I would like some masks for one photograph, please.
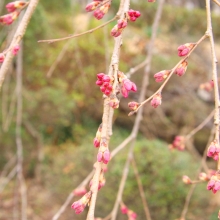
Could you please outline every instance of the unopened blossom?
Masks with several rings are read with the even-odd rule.
[[[122,214],[127,214],[129,209],[128,208],[125,204],[121,204],[121,205],[120,209]]]
[[[137,11],[130,9],[128,12],[128,19],[131,21],[136,21],[137,18],[140,17],[141,13],[138,11]]]
[[[0,53],[0,63],[3,63],[5,58],[5,55],[2,53]]]
[[[214,140],[214,142],[213,140],[208,148],[207,153],[208,158],[209,157],[213,157],[212,158],[217,161],[219,159],[219,155],[220,149],[218,145],[216,140]]]
[[[72,204],[71,208],[74,209],[76,214],[79,214],[84,211],[84,210],[86,206],[90,201],[92,193],[91,191],[90,191],[86,193],[81,199],[77,201]]]
[[[204,83],[200,85],[200,89],[206,90],[207,92],[211,92],[212,91],[214,87],[214,83],[212,79],[211,81]]]
[[[111,98],[109,104],[113,109],[117,109],[119,106],[119,101],[117,97],[113,98]]]
[[[136,220],[137,219],[137,215],[134,211],[130,210],[129,210],[127,214],[128,216],[128,220]]]
[[[199,175],[199,179],[203,181],[206,181],[210,180],[209,176],[207,174],[203,172],[202,171]]]
[[[96,9],[93,14],[95,18],[99,20],[103,18],[104,16],[108,11],[110,7],[110,5],[111,4],[107,3],[101,6],[101,7]]]
[[[113,89],[112,85],[113,83],[113,79],[112,79],[107,75],[106,75],[103,73],[99,73],[98,75],[97,73],[97,78],[96,85],[100,86],[100,89],[102,92],[103,93],[107,96],[109,96],[111,93]]]
[[[97,7],[101,2],[99,1],[94,1],[92,2],[88,4],[87,4],[86,8],[85,8],[87,12],[90,12],[96,9]]]
[[[176,69],[175,73],[179,76],[180,76],[184,75],[187,69],[188,62],[187,61],[183,61]]]
[[[161,82],[168,77],[171,71],[169,70],[163,70],[159,72],[154,75],[155,81],[157,82]]]
[[[136,87],[135,83],[126,78],[124,79],[123,80],[121,84],[121,92],[122,94],[125,98],[128,97],[129,92],[132,91],[136,92],[137,91],[137,87]]]
[[[108,163],[110,159],[110,152],[108,148],[104,147],[101,149],[100,149],[97,155],[97,161],[99,162],[103,162],[104,164],[108,164]]]
[[[134,102],[130,102],[129,101],[128,106],[132,111],[134,111],[141,105],[139,103],[132,101]]]
[[[9,25],[13,23],[18,17],[20,13],[19,11],[16,11],[12,12],[12,13],[1,16],[0,17],[0,23],[4,25]]]
[[[184,175],[182,178],[182,181],[186,184],[191,184],[192,182],[190,178],[188,176]]]
[[[152,107],[157,108],[160,104],[161,106],[162,101],[162,97],[160,93],[159,93],[155,95],[154,96],[151,101],[151,106],[154,106]]]
[[[93,141],[93,145],[97,148],[100,147],[101,136],[102,124],[101,124],[98,129],[96,133],[96,135]]]
[[[180,57],[188,55],[189,53],[195,45],[194,43],[187,43],[183,45],[180,45],[178,48],[178,56],[180,56]]]
[[[76,196],[81,196],[85,195],[87,191],[85,187],[81,187],[76,189],[73,191],[73,194]]]
[[[148,2],[155,2],[157,0],[148,0]]]
[[[213,175],[208,183],[207,188],[208,190],[212,190],[214,194],[218,191],[220,190],[220,181],[219,174],[214,174],[216,175]]]
[[[8,12],[14,12],[14,11],[23,7],[28,3],[24,1],[13,1],[15,2],[11,2],[6,5],[6,8]]]
[[[185,149],[185,137],[183,136],[177,135],[179,136],[175,136],[174,140],[170,146],[170,149],[176,149],[182,151]]]
[[[18,51],[19,53],[20,47],[21,46],[17,45],[13,47],[12,51],[13,55],[17,55]]]
[[[127,21],[124,19],[120,20],[118,20],[118,23],[112,28],[111,32],[111,36],[118,37],[120,34],[121,36],[122,31],[124,30],[127,25]]]

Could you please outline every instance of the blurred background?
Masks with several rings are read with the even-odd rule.
[[[29,25],[23,41],[23,77],[22,94],[23,102],[22,119],[23,165],[24,175],[27,186],[28,208],[28,219],[37,220],[50,220],[63,203],[68,195],[88,174],[92,169],[97,153],[93,146],[93,140],[102,117],[102,95],[95,83],[97,73],[107,72],[114,42],[109,33],[116,22],[85,36],[52,44],[37,43],[38,40],[63,37],[73,33],[79,33],[97,26],[110,19],[116,14],[120,1],[113,1],[110,10],[103,20],[97,21],[90,13],[86,13],[84,8],[89,1],[63,0],[40,1]],[[211,55],[208,40],[205,40],[193,53],[188,60],[189,65],[186,74],[181,77],[174,75],[163,91],[163,104],[155,110],[148,103],[144,107],[144,115],[134,154],[153,220],[169,220],[179,218],[190,186],[182,184],[182,176],[186,174],[194,179],[200,165],[200,158],[204,151],[212,126],[212,121],[208,124],[192,138],[190,143],[197,150],[192,152],[169,151],[168,146],[176,135],[186,135],[206,118],[214,107],[213,94],[199,88],[201,84],[211,80]],[[160,86],[155,82],[153,75],[161,70],[172,69],[180,59],[177,55],[177,47],[182,44],[190,42],[195,42],[206,32],[206,22],[205,1],[197,0],[167,0],[164,8],[153,55],[150,83],[147,92],[147,98]],[[16,126],[16,59],[6,77],[1,91],[0,116],[0,188],[7,182],[8,175],[15,166],[16,154],[15,130]],[[124,40],[121,53],[120,70],[125,73],[145,59],[148,45],[151,36],[152,24],[158,3],[151,4],[146,1],[132,0],[130,8],[141,11],[141,17],[134,23],[130,23],[124,32]],[[124,149],[110,162],[106,176],[106,184],[99,193],[96,211],[97,217],[104,217],[112,210],[128,149]],[[187,220],[216,220],[220,199],[218,195],[213,196],[211,192],[207,191],[205,183],[197,186],[189,208]],[[129,98],[121,100],[119,109],[115,111],[115,120],[113,134],[110,145],[110,149],[117,147],[131,132],[135,116],[128,117],[129,110],[127,106],[128,102],[138,100],[139,92],[130,94]],[[16,213],[21,204],[16,201],[17,189],[16,175],[15,174],[0,193],[0,220],[22,219]],[[138,219],[145,219],[143,208],[133,171],[131,168],[123,196],[123,200],[127,206],[138,214]],[[213,18],[213,28],[218,59],[220,55],[220,11],[217,5],[212,4]],[[0,28],[0,47],[2,51],[8,47],[17,24]],[[86,212],[77,216],[69,206],[59,219],[67,220],[71,219],[82,220],[86,218]],[[142,81],[143,68],[131,77],[139,89]],[[1,0],[0,5],[1,15],[6,13],[4,5],[10,1]],[[215,170],[215,163],[208,160],[209,167]],[[124,220],[126,216],[119,214],[117,219]]]

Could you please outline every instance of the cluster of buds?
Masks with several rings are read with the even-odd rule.
[[[15,45],[11,50],[11,51],[14,56],[17,55],[18,51],[19,53],[20,47],[19,45]],[[5,51],[1,53],[0,54],[0,63],[3,63],[5,59],[5,57],[6,53],[10,50],[6,50],[8,51]]]
[[[159,72],[154,75],[155,81],[157,82],[161,82],[168,77],[171,72],[171,70],[163,70]]]
[[[96,148],[100,147],[101,135],[102,125],[101,123],[96,133],[96,135],[93,141],[93,143]]]
[[[178,48],[178,56],[180,56],[180,57],[188,55],[191,50],[192,50],[195,45],[195,43],[187,43],[183,45],[180,45]]]
[[[10,13],[2,16],[0,16],[0,23],[4,25],[9,25],[13,23],[18,17],[22,9],[24,9],[28,4],[28,2],[24,1],[13,1],[15,2],[11,2],[6,5],[6,9]]]
[[[200,89],[206,90],[207,92],[211,92],[212,91],[214,87],[214,83],[212,79],[211,81],[204,83],[200,85]]]
[[[107,147],[103,145],[101,145],[99,149],[99,151],[97,155],[97,161],[99,162],[103,162],[104,164],[108,164],[109,161],[111,156],[110,157],[110,152],[108,148],[109,147]]]
[[[216,174],[212,176],[209,182],[208,183],[207,188],[208,190],[212,190],[214,194],[218,191],[220,190],[220,176],[219,172],[216,172]]]
[[[92,0],[94,1],[86,5],[86,11],[89,12],[94,11],[93,15],[94,15],[95,18],[99,20],[103,18],[104,16],[108,11],[110,7],[110,4],[108,2],[103,4],[103,0]]]
[[[213,159],[217,161],[219,159],[219,155],[220,149],[218,145],[216,140],[215,140],[213,141],[212,141],[207,151],[207,155],[208,157],[212,157]]]
[[[84,187],[79,187],[81,188],[76,188],[73,192],[74,195],[77,196],[82,196],[86,194],[87,192],[86,188]]]
[[[120,91],[122,95],[126,98],[127,98],[130,91],[132,91],[136,92],[137,90],[137,88],[134,82],[130,81],[124,73],[119,71],[118,74],[118,81],[120,85]]]
[[[157,93],[159,94],[154,95],[151,101],[151,106],[154,106],[152,107],[157,108],[160,104],[161,106],[162,100],[162,98],[161,93]]]
[[[98,190],[100,190],[105,184],[106,180],[104,176],[104,171],[102,170],[99,177]],[[93,179],[91,180],[89,185],[91,190],[93,190],[91,188],[93,183]]]
[[[173,140],[172,144],[169,145],[169,149],[176,149],[180,151],[183,151],[185,148],[185,137],[183,136],[175,136],[174,141]]]
[[[191,184],[192,182],[190,178],[188,176],[184,175],[182,178],[183,183],[187,184]]]
[[[113,78],[112,80],[108,75],[106,75],[103,73],[99,73],[98,75],[97,73],[97,78],[96,85],[100,86],[100,89],[102,92],[103,93],[107,96],[109,96],[111,93],[113,88],[112,86],[113,82]]]
[[[133,22],[137,20],[136,19],[140,17],[141,13],[138,11],[137,11],[130,9],[127,14],[128,14],[128,19]]]
[[[122,20],[118,20],[116,25],[112,28],[111,32],[111,36],[116,37],[120,36],[122,32],[125,28],[127,25],[127,20],[125,19],[120,19]]]
[[[121,205],[120,209],[122,214],[127,214],[128,218],[128,220],[136,220],[137,218],[137,214],[133,211],[129,209],[128,208],[124,203],[121,203]]]
[[[92,192],[90,191],[86,193],[81,199],[77,201],[72,204],[71,208],[74,209],[76,214],[79,214],[84,211],[85,208],[87,204],[89,204],[91,198]]]
[[[188,62],[187,61],[183,61],[176,69],[175,74],[178,74],[176,75],[180,76],[184,75],[187,69]]]

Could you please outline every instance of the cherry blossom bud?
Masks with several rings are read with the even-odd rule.
[[[210,179],[206,173],[202,172],[199,174],[199,179],[203,181],[206,181],[210,180]]]
[[[184,175],[182,178],[182,181],[186,184],[191,184],[192,182],[190,178],[188,176]]]
[[[105,74],[103,73],[98,73],[97,76],[97,78],[101,80]]]
[[[169,70],[164,70],[162,71],[161,71],[155,74],[154,77],[156,82],[161,82],[168,77],[171,71]]]
[[[175,72],[178,76],[180,76],[184,75],[187,69],[187,65],[188,65],[187,61],[183,61],[177,68]]]
[[[103,162],[104,164],[108,164],[108,163],[110,159],[110,153],[107,147],[104,151],[100,150],[97,155],[97,161],[99,162]]]
[[[13,47],[12,51],[13,55],[17,55],[18,51],[19,53],[20,47],[21,46],[17,45]]]
[[[96,133],[96,135],[93,141],[93,145],[97,148],[100,147],[101,135],[102,128],[102,124],[101,124],[98,129]]]
[[[28,3],[24,1],[13,1],[15,2],[11,2],[6,5],[6,8],[8,12],[13,12],[17,9],[19,9],[23,7]]]
[[[117,109],[119,106],[119,100],[115,97],[116,98],[111,98],[109,104],[112,108]]]
[[[162,101],[162,97],[161,94],[156,94],[151,101],[151,107],[152,105],[155,109],[156,108],[160,105],[161,105]]]
[[[0,63],[3,63],[5,58],[5,55],[2,53],[0,53]]]
[[[128,214],[129,220],[136,220],[137,216],[137,215],[134,211],[130,210],[129,210],[127,214]]]
[[[133,91],[135,92],[137,91],[137,87],[136,87],[135,83],[134,83],[128,79],[126,78],[125,77],[122,81],[121,86],[121,92],[122,94],[125,98],[128,97],[129,91]]]
[[[100,1],[94,1],[92,2],[88,4],[87,4],[86,8],[85,8],[87,12],[91,12],[91,11],[95,10],[100,3]]]
[[[204,83],[200,85],[200,89],[206,90],[207,92],[211,92],[212,91],[214,87],[214,83],[212,79],[211,81]]]
[[[185,148],[185,137],[183,136],[176,136],[174,139],[174,140],[170,146],[168,147],[171,149],[176,149],[180,151],[183,151]]]
[[[73,191],[73,194],[76,196],[81,196],[85,195],[87,191],[85,187],[80,187],[82,188],[78,188]]]
[[[187,43],[178,47],[178,56],[180,56],[180,57],[188,55],[188,54],[192,49],[195,45],[195,43]]]
[[[16,11],[12,12],[12,13],[1,16],[0,17],[0,23],[4,25],[9,25],[13,23],[18,17],[20,13],[19,11]]]
[[[155,2],[157,0],[148,0],[148,2]]]
[[[122,204],[120,209],[122,214],[127,214],[129,209],[128,208],[126,205]]]
[[[141,105],[139,103],[135,102],[130,102],[129,101],[128,106],[132,111],[134,111]]]
[[[131,9],[128,11],[128,19],[131,21],[136,21],[137,18],[140,17],[141,13],[139,11],[135,11]]]
[[[110,3],[109,5],[108,3],[101,6],[101,7],[96,10],[95,10],[93,14],[95,18],[99,20],[103,18],[104,16],[108,11],[110,7]]]
[[[84,210],[86,206],[89,202],[91,198],[92,192],[90,191],[84,195],[81,199],[77,201],[72,204],[71,208],[74,209],[76,214],[79,214],[84,211]]]
[[[219,148],[216,140],[215,140],[213,141],[212,141],[208,149],[207,154],[208,157],[212,157],[213,159],[217,161],[219,158],[219,156],[220,148]]]
[[[127,21],[125,20],[118,20],[118,24],[114,26],[112,30],[111,31],[111,36],[118,37],[120,35],[121,35],[122,32],[127,25]]]

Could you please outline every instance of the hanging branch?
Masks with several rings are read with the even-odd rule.
[[[12,49],[14,46],[19,44],[24,35],[26,31],[27,26],[32,16],[39,1],[40,0],[30,0],[30,2],[26,11],[20,23],[12,40],[10,45],[9,49]],[[14,56],[12,52],[10,51],[8,51],[6,55],[5,59],[0,69],[0,89],[1,89],[4,79],[9,67],[10,66]]]
[[[135,144],[135,140],[139,129],[140,123],[142,119],[143,108],[141,108],[136,117],[134,126],[132,132],[132,137],[134,137],[130,146],[128,155],[126,163],[123,170],[122,178],[120,183],[118,192],[114,207],[112,211],[112,215],[111,220],[116,220],[118,209],[118,207],[122,199],[122,195],[127,177],[129,169],[130,162],[132,158],[133,154],[133,149]],[[139,100],[141,103],[144,99],[149,79],[149,74],[151,66],[150,66],[153,53],[154,44],[159,23],[162,12],[163,4],[164,4],[164,0],[160,0],[158,8],[155,17],[152,29],[152,35],[151,40],[149,44],[146,62],[147,64],[144,71],[144,75]]]

